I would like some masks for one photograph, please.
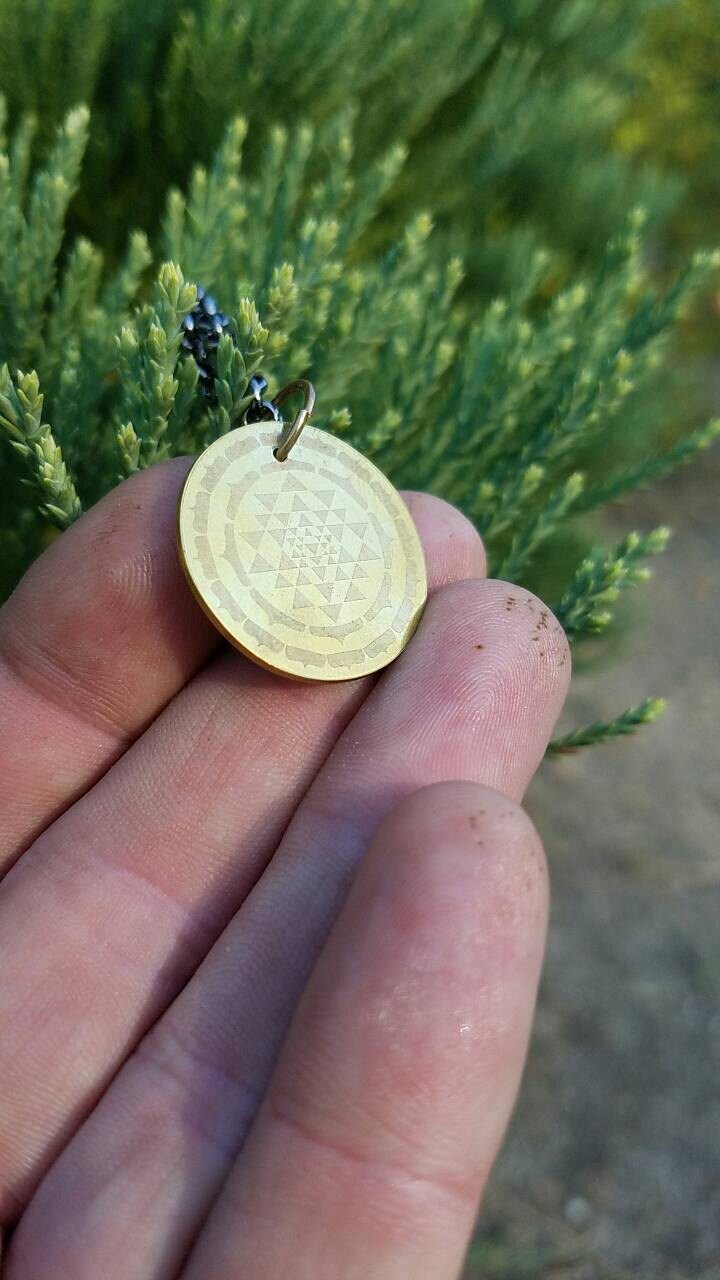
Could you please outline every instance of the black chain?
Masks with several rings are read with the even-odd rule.
[[[253,401],[244,412],[241,420],[243,424],[259,422],[266,420],[282,421],[282,415],[277,405],[271,399],[263,399],[263,394],[268,386],[267,378],[260,374],[255,374],[250,380],[244,396],[253,395]]]
[[[183,335],[181,349],[194,359],[205,398],[212,403],[217,402],[214,385],[216,374],[216,353],[220,340],[225,333],[231,332],[229,316],[219,310],[215,299],[200,285],[197,290],[195,307],[182,320]],[[268,386],[267,379],[261,374],[255,374],[250,379],[243,398],[253,396],[252,402],[246,409],[241,420],[243,424],[269,420],[281,421],[280,411],[272,400],[262,398]]]
[[[215,354],[221,338],[229,329],[229,317],[220,311],[214,298],[201,287],[197,287],[197,303],[182,321],[183,336],[181,346],[184,351],[193,357],[196,364],[204,395],[211,400],[215,399],[214,382],[216,370],[215,363]]]

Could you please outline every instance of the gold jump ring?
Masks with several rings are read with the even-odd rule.
[[[278,461],[283,462],[287,459],[289,453],[299,438],[306,423],[312,415],[315,406],[316,394],[313,385],[307,379],[297,379],[283,387],[274,397],[274,405],[279,406],[294,393],[300,392],[304,395],[305,401],[292,423],[284,425],[278,444],[274,450],[274,456]]]

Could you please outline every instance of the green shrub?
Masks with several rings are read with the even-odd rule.
[[[139,5],[136,0],[0,0],[0,81],[6,90],[11,140],[0,158],[0,424],[7,438],[0,495],[0,571],[5,592],[47,539],[49,526],[64,527],[125,474],[171,454],[196,450],[238,421],[249,374],[262,367],[276,385],[305,373],[319,387],[320,423],[352,440],[399,484],[427,488],[460,505],[487,539],[493,572],[532,583],[558,530],[686,460],[715,438],[719,424],[698,427],[664,453],[645,439],[639,461],[614,451],[652,385],[684,303],[718,262],[701,252],[668,288],[653,284],[642,244],[645,225],[656,227],[677,199],[678,184],[625,160],[611,145],[632,90],[630,37],[646,4],[530,0],[419,0],[411,19],[402,0],[379,6],[368,0],[290,0]],[[663,543],[663,532],[583,557],[556,604],[574,642],[606,627],[619,591],[646,576],[638,561]],[[200,283],[216,293],[233,326],[218,349],[215,404],[198,393],[196,367],[180,351],[180,325]],[[656,701],[589,731],[590,740],[613,737],[658,712]]]

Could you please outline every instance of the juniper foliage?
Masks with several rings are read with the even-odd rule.
[[[673,245],[683,245],[703,235],[707,226],[716,222],[720,188],[720,176],[716,160],[720,138],[720,117],[717,100],[717,88],[720,75],[720,39],[718,35],[718,12],[715,0],[684,0],[657,8],[640,35],[638,87],[618,128],[618,142],[634,163],[652,154],[655,163],[682,176],[689,195],[675,210],[671,227]]]
[[[665,704],[662,699],[656,698],[646,700],[637,707],[629,709],[611,721],[597,721],[585,728],[572,731],[566,735],[553,741],[550,745],[548,755],[555,756],[571,754],[583,747],[595,745],[633,734],[641,727],[654,722],[665,711]]]
[[[648,393],[684,304],[719,264],[715,255],[699,253],[667,288],[652,283],[644,250],[645,217],[637,208],[619,218],[614,202],[642,192],[658,213],[660,180],[628,171],[594,135],[592,156],[616,197],[586,192],[571,237],[549,216],[551,179],[538,172],[541,140],[530,119],[539,110],[548,125],[560,81],[573,63],[579,103],[598,80],[595,42],[618,37],[626,0],[599,7],[581,0],[419,3],[411,28],[399,0],[380,10],[369,3],[322,0],[309,23],[307,0],[234,7],[222,0],[177,10],[162,1],[141,17],[135,0],[87,5],[81,0],[0,0],[0,46],[13,123],[0,155],[0,430],[6,437],[0,498],[0,571],[5,592],[55,528],[63,528],[123,476],[173,454],[196,451],[240,421],[250,377],[262,369],[274,387],[305,373],[320,389],[320,423],[364,450],[397,484],[427,488],[458,504],[476,522],[488,545],[492,571],[533,584],[544,547],[573,519],[687,461],[718,434],[718,423],[698,427],[671,448],[585,478],[588,463],[630,419],[633,402]],[[574,643],[583,643],[609,624],[618,592],[646,576],[639,561],[660,548],[661,532],[586,557],[555,606]],[[199,284],[215,293],[230,322],[217,347],[213,395],[201,394],[196,363],[182,351],[182,321],[195,304]],[[494,232],[479,259],[463,205],[469,190]],[[617,736],[640,719],[634,711],[577,736],[572,745]],[[580,228],[593,206],[609,239],[601,252]],[[86,108],[72,107],[53,136],[52,119],[80,89],[93,104],[92,127]],[[524,218],[513,218],[511,191],[521,176],[532,197]],[[432,126],[444,114],[455,121],[445,160]],[[572,150],[566,121],[563,144],[587,180],[579,125]],[[131,205],[147,225],[117,247]],[[149,163],[143,145],[162,138],[163,164]],[[27,24],[32,16],[35,75],[28,75]],[[466,263],[449,246],[469,249],[472,289],[465,284]],[[69,38],[81,18],[87,25],[87,41]],[[167,172],[178,177],[156,208]],[[424,212],[418,195],[430,197],[435,216]],[[89,169],[79,178],[89,136]],[[432,63],[432,75],[409,74]],[[500,278],[505,289],[484,297]]]
[[[76,206],[76,225],[94,242],[121,252],[128,224],[156,225],[169,183],[183,184],[193,163],[207,163],[230,119],[242,114],[249,124],[246,160],[253,174],[263,166],[267,122],[291,125],[301,117],[319,129],[345,111],[359,117],[352,168],[361,173],[394,137],[407,158],[370,238],[400,229],[420,207],[431,207],[453,245],[461,244],[474,279],[492,277],[495,288],[524,273],[529,248],[549,244],[564,256],[600,250],[633,204],[644,203],[660,219],[673,204],[678,184],[646,164],[616,156],[608,143],[627,113],[634,77],[632,60],[648,21],[668,4],[663,0],[424,0],[385,0],[246,0],[241,7],[229,0],[95,0],[0,0],[0,81],[14,121],[30,117],[42,153],[50,146],[59,120],[80,100],[92,105],[94,124],[83,189]]]

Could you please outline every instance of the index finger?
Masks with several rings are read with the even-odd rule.
[[[93,785],[200,666],[220,639],[192,598],[176,554],[174,529],[177,498],[192,459],[176,459],[135,475],[102,500],[40,556],[0,612],[0,720],[3,748],[0,776],[0,875],[59,813]]]

